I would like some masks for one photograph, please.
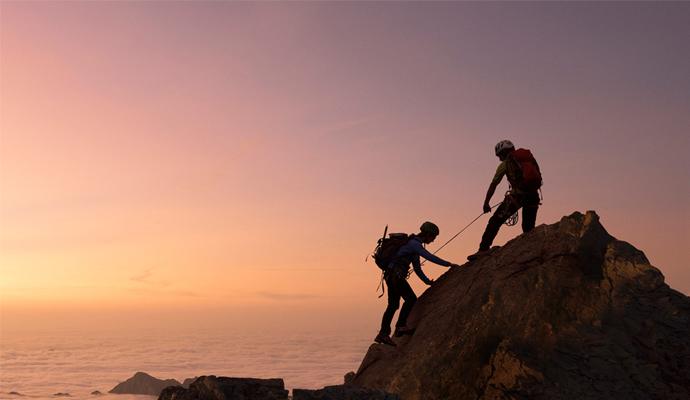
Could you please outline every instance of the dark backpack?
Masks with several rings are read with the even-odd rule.
[[[378,241],[373,254],[373,258],[377,266],[381,269],[385,271],[394,260],[397,253],[402,246],[408,243],[412,236],[405,233],[391,233],[386,237],[388,226],[386,226],[383,236]]]
[[[542,178],[539,167],[530,150],[520,148],[514,151],[510,155],[510,159],[512,160],[515,167],[517,182],[510,182],[512,186],[525,191],[537,191],[542,185]]]

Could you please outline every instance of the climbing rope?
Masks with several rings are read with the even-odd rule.
[[[482,213],[474,219],[467,225],[463,228],[446,242],[432,253],[433,254],[435,255],[437,253],[457,237],[461,234],[475,222],[480,218],[487,213]],[[504,202],[500,202],[492,206],[491,207],[492,210]],[[421,264],[422,266],[428,260],[424,260]]]

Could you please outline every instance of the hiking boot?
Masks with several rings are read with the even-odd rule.
[[[502,246],[493,246],[489,249],[480,249],[475,253],[467,257],[468,260],[471,261],[475,260],[484,256],[500,248]]]
[[[410,336],[414,334],[415,330],[415,328],[400,327],[396,327],[396,329],[394,335],[396,337],[400,337],[405,335],[409,335]]]
[[[394,341],[387,335],[382,335],[384,334],[379,333],[374,340],[377,343],[390,345],[394,347],[396,347],[396,345]]]
[[[468,256],[467,259],[468,261],[472,261],[476,260],[485,255],[489,252],[489,249],[484,250],[480,249],[475,253],[473,254]]]

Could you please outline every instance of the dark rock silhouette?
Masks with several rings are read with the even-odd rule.
[[[338,385],[334,386],[327,386],[322,389],[317,390],[295,389],[293,391],[292,400],[400,400],[400,397],[394,394],[391,394],[379,389],[371,389],[349,385]]]
[[[65,393],[59,392],[52,395],[55,397],[71,397],[71,394],[69,393]]]
[[[344,375],[344,384],[347,385],[352,384],[356,375],[354,371],[350,371]]]
[[[137,394],[157,396],[160,394],[163,389],[169,386],[177,386],[181,385],[179,382],[173,379],[163,380],[153,377],[143,372],[137,372],[134,376],[119,384],[109,391],[109,393],[120,394]]]
[[[284,386],[284,381],[280,379],[233,378],[226,377],[206,376],[201,376],[189,385],[188,389],[178,386],[173,386],[165,388],[160,394],[157,400],[243,400],[247,399],[256,400],[288,400],[288,392]]]
[[[17,396],[23,397],[24,395],[20,393],[15,391],[12,391],[7,393],[8,395]]]
[[[190,384],[194,382],[198,377],[193,377],[195,378],[188,378],[183,381],[182,386],[183,388],[187,388],[191,385]]]
[[[103,393],[97,390],[92,392],[91,391],[91,395],[98,396],[104,395]]]
[[[409,325],[417,328],[414,336],[395,339],[399,347],[376,344],[371,345],[352,384],[399,394],[404,400],[474,399],[690,399],[690,298],[668,287],[661,272],[652,266],[642,252],[608,234],[592,211],[585,214],[575,213],[552,225],[542,225],[494,250],[487,256],[446,273],[420,297],[409,319]]]

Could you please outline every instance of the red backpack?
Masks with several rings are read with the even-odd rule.
[[[512,152],[510,156],[517,168],[517,182],[509,182],[516,188],[526,191],[537,191],[542,185],[542,178],[539,167],[536,160],[528,149],[519,148]]]

